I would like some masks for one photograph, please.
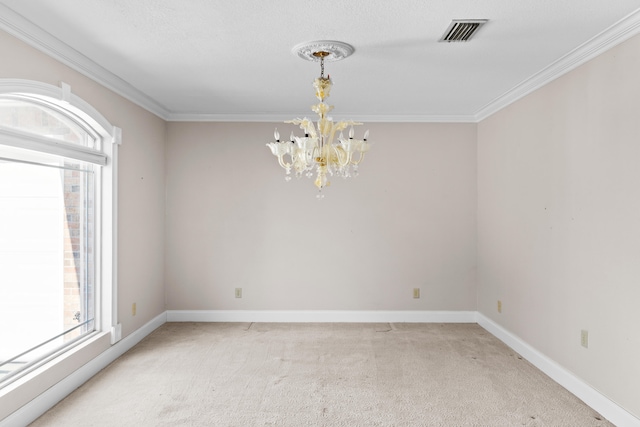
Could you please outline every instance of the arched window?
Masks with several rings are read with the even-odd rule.
[[[26,100],[19,96],[15,97],[5,94],[0,100],[0,126],[24,131],[91,148],[99,148],[98,142],[101,138],[79,118],[71,118],[68,112],[54,104],[35,99]]]
[[[22,80],[0,80],[0,296],[0,387],[58,356],[79,343],[100,332],[116,332],[114,255],[115,241],[115,178],[119,132],[88,104],[71,94],[69,86],[58,87]]]

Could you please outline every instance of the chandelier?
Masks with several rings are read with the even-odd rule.
[[[330,185],[330,176],[348,178],[358,175],[358,167],[371,144],[367,140],[369,131],[365,132],[363,139],[355,139],[354,126],[363,124],[349,120],[335,122],[327,115],[334,107],[324,103],[330,93],[332,82],[329,75],[324,76],[324,62],[342,60],[354,52],[353,47],[344,43],[332,41],[318,41],[295,46],[293,52],[303,59],[320,62],[320,77],[316,78],[313,83],[316,98],[321,102],[310,107],[318,116],[316,123],[306,117],[283,122],[297,125],[304,131],[304,136],[298,137],[291,133],[289,140],[281,140],[277,127],[274,133],[275,141],[266,144],[277,158],[280,166],[286,170],[285,180],[290,182],[292,169],[298,178],[304,175],[309,178],[315,176],[314,184],[319,190],[317,197],[323,199],[322,189]],[[343,131],[349,127],[347,139]]]

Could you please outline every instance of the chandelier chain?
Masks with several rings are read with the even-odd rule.
[[[319,77],[324,78],[324,56],[322,56],[320,60],[321,70],[321,76]]]

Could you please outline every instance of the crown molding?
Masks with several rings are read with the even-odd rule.
[[[6,32],[88,77],[150,112],[167,121],[220,122],[277,122],[289,120],[296,115],[262,114],[224,114],[180,113],[172,112],[149,96],[98,64],[53,36],[4,5],[0,4],[0,28]],[[393,122],[398,123],[477,123],[570,71],[628,39],[640,33],[640,8],[599,34],[492,101],[472,114],[466,115],[371,115],[351,116],[350,120],[385,123]]]
[[[150,112],[167,121],[188,122],[279,122],[289,120],[297,114],[266,114],[262,113],[240,114],[177,113],[171,111],[141,91],[63,42],[6,6],[0,3],[0,29],[88,77]],[[437,123],[445,122],[458,123],[467,123],[477,121],[473,115],[365,115],[351,116],[343,114],[351,120],[371,122],[404,122]]]
[[[34,24],[5,5],[0,4],[0,29],[86,76],[141,107],[163,119],[167,119],[169,112],[165,107],[144,93],[71,47]]]
[[[479,122],[552,81],[596,57],[619,44],[640,33],[640,9],[638,9],[575,49],[519,84],[477,111],[474,116],[475,122]]]
[[[294,117],[302,117],[306,115],[292,114],[211,114],[189,113],[169,113],[165,120],[172,122],[282,122],[291,120]],[[340,117],[334,117],[334,120],[347,119],[358,122],[377,123],[474,123],[478,121],[474,115],[359,115],[341,114]]]

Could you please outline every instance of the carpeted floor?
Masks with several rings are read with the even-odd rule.
[[[37,420],[32,426],[449,426],[612,426],[601,416],[476,324],[377,324],[167,323]]]

